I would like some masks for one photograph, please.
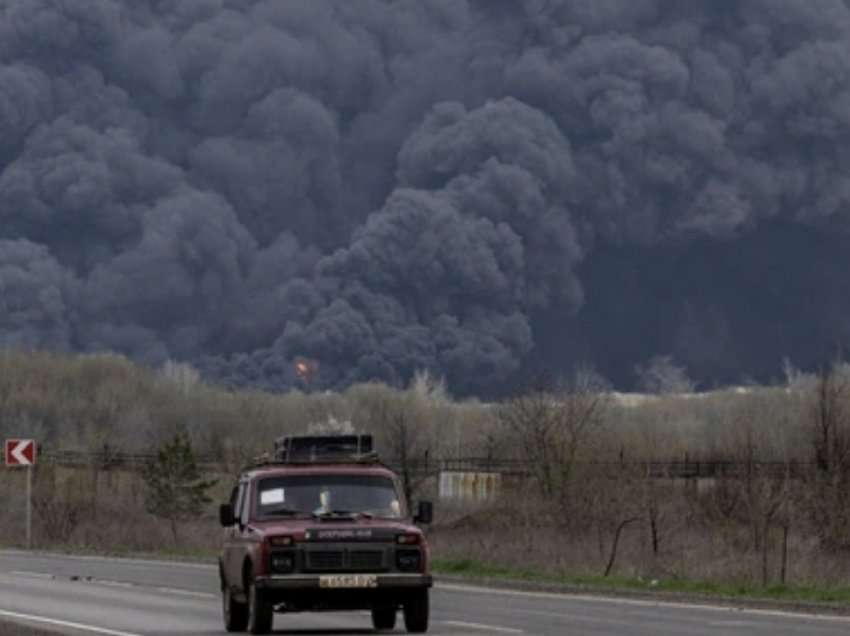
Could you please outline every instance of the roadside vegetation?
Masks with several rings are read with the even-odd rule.
[[[55,631],[49,632],[26,626],[17,623],[4,621],[0,620],[0,633],[4,636],[57,636]]]
[[[786,378],[774,386],[691,393],[693,385],[669,359],[656,359],[642,370],[647,395],[621,396],[608,391],[604,379],[585,369],[557,383],[537,379],[500,404],[452,400],[442,383],[422,373],[404,392],[375,384],[356,385],[341,393],[269,393],[227,390],[203,384],[191,367],[172,363],[156,371],[139,367],[120,357],[5,353],[0,354],[0,433],[4,437],[35,437],[45,453],[73,450],[91,454],[86,466],[40,460],[35,476],[35,540],[38,548],[107,553],[203,556],[213,554],[220,537],[215,504],[226,499],[237,469],[272,449],[273,440],[283,434],[350,429],[373,432],[383,455],[397,465],[410,496],[438,499],[434,460],[470,457],[513,460],[526,471],[501,478],[498,496],[484,500],[440,500],[430,535],[439,571],[470,576],[549,581],[576,585],[751,595],[756,597],[846,602],[850,595],[850,369],[840,361],[811,376],[786,368]],[[0,542],[9,546],[22,544],[25,472],[3,468],[0,484]],[[699,479],[663,478],[649,473],[646,461],[730,462],[728,475]],[[108,459],[118,453],[151,453],[152,463],[145,469],[109,465]]]
[[[435,573],[466,578],[472,581],[483,580],[511,583],[529,583],[550,585],[552,590],[577,591],[629,591],[645,593],[670,593],[685,596],[705,596],[738,599],[742,598],[826,604],[850,604],[850,587],[836,586],[775,585],[764,586],[751,582],[713,582],[682,579],[658,579],[639,576],[632,578],[620,576],[611,577],[597,576],[546,575],[533,568],[521,569],[487,565],[467,560],[436,560],[433,565]]]

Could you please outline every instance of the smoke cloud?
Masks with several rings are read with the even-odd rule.
[[[310,359],[312,388],[336,388],[373,379],[404,385],[418,369],[444,376],[456,394],[498,395],[531,371],[565,372],[578,363],[590,363],[624,389],[635,384],[634,369],[656,356],[668,356],[704,385],[778,376],[783,357],[811,366],[850,337],[850,290],[846,282],[850,221],[850,1],[753,0],[683,3],[672,0],[363,0],[358,2],[298,0],[0,0],[0,346],[81,351],[116,350],[151,365],[174,359],[193,363],[212,381],[280,390],[305,384],[292,368],[296,360]]]

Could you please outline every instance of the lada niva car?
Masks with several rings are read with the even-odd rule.
[[[429,621],[429,589],[432,585],[427,542],[418,524],[431,523],[431,502],[419,502],[417,514],[411,515],[399,478],[371,452],[371,436],[290,437],[277,441],[275,459],[243,470],[229,502],[219,508],[225,537],[219,563],[225,628],[231,632],[270,633],[275,612],[370,610],[375,630],[394,629],[398,610],[402,610],[406,629],[414,634],[427,632]]]

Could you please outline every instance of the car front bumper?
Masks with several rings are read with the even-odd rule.
[[[322,589],[320,581],[323,575],[309,575],[296,574],[292,575],[273,575],[257,577],[254,582],[258,589],[279,591],[288,590],[317,590]],[[430,588],[433,584],[432,575],[417,574],[389,573],[376,575],[376,587],[368,588],[373,590],[390,589],[401,589]]]

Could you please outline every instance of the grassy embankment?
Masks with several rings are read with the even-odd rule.
[[[833,604],[850,602],[850,587],[830,587],[783,585],[772,585],[765,587],[749,583],[716,583],[676,579],[667,580],[618,577],[563,576],[545,575],[530,569],[526,570],[492,565],[466,560],[446,560],[436,559],[433,564],[434,573],[463,577],[473,581],[499,580],[497,581],[547,584],[555,587],[560,586],[578,591],[636,591],[650,593],[672,593],[723,598],[750,599],[764,599],[780,601]]]

